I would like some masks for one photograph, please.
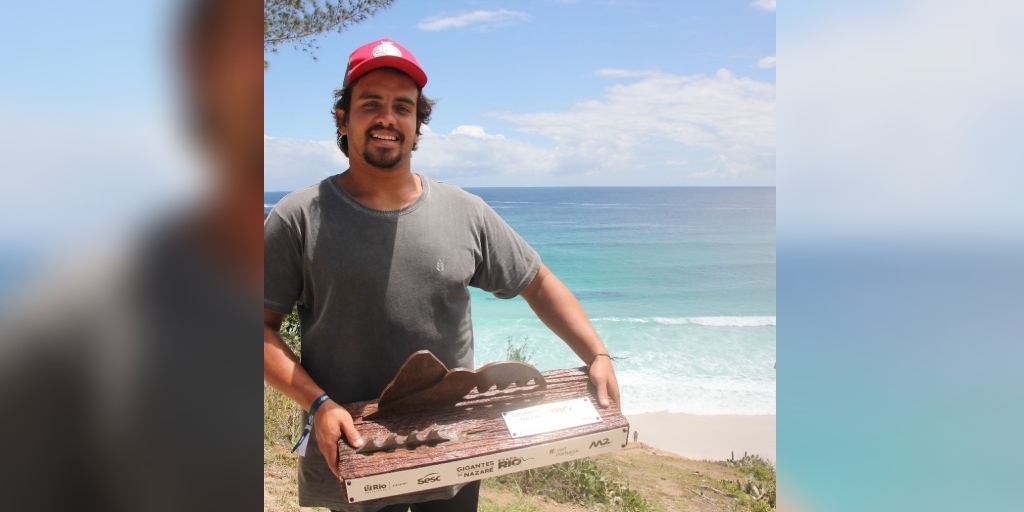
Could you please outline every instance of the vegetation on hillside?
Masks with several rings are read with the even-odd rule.
[[[776,470],[773,464],[755,455],[749,455],[737,460],[731,460],[720,462],[723,466],[739,468],[745,478],[738,478],[734,480],[723,480],[722,484],[726,492],[734,496],[745,511],[760,512],[768,512],[776,509]]]

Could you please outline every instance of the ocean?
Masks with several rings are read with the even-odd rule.
[[[575,187],[571,188],[466,188],[483,199],[538,251],[543,261],[577,296],[616,361],[624,412],[628,414],[662,411],[695,414],[776,414],[776,339],[775,188],[769,187]],[[472,288],[476,365],[504,358],[509,338],[517,346],[527,341],[533,362],[541,371],[582,365],[574,353],[539,321],[522,298],[502,300]],[[265,211],[269,211],[285,192],[266,192]]]

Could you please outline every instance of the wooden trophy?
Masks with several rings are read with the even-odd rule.
[[[475,371],[459,368],[450,370],[426,349],[410,356],[378,400],[343,404],[367,444],[355,450],[343,440],[339,441],[338,469],[345,486],[347,502],[352,503],[427,490],[535,468],[613,451],[627,446],[629,425],[616,403],[606,409],[597,406],[597,398],[590,387],[587,367],[540,372],[527,363],[509,361],[490,363]]]

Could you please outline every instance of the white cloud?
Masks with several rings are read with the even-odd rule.
[[[481,10],[449,16],[438,15],[420,21],[418,26],[421,30],[438,31],[450,29],[471,27],[477,30],[484,30],[497,28],[529,20],[529,15],[522,12],[500,9],[493,11]]]
[[[482,139],[504,139],[504,135],[490,135],[485,132],[485,128],[478,125],[462,125],[455,128],[452,133],[454,135],[462,135]]]
[[[274,191],[293,190],[307,186],[327,177],[345,170],[348,165],[347,159],[333,140],[323,141],[313,141],[273,137],[264,135],[264,189]]]
[[[693,75],[652,74],[640,81],[608,87],[602,100],[583,100],[567,111],[523,114],[498,114],[500,118],[515,123],[522,132],[544,135],[555,141],[559,151],[579,159],[565,163],[577,171],[611,173],[622,173],[639,166],[666,161],[665,155],[678,162],[691,154],[705,162],[703,170],[711,170],[718,176],[746,176],[757,173],[762,183],[774,181],[775,131],[775,87],[772,83],[737,77],[723,68],[713,76]],[[718,159],[706,160],[708,154],[722,156]],[[653,161],[649,158],[658,155],[663,157]]]
[[[772,12],[776,12],[776,0],[754,0],[751,5],[761,10]]]
[[[565,111],[490,114],[512,124],[513,132],[494,133],[479,125],[461,125],[446,133],[436,133],[424,125],[418,151],[413,154],[413,169],[436,178],[466,185],[625,184],[700,184],[773,185],[775,169],[775,84],[739,77],[724,69],[713,75],[676,75],[649,71],[601,70],[604,76],[630,78],[629,82],[608,86],[601,98],[581,100]],[[345,169],[347,163],[332,141],[317,142],[265,137],[266,190],[288,190],[298,188]],[[526,140],[516,131],[550,140],[550,145],[537,138]]]
[[[452,179],[470,177],[487,177],[491,178],[530,175],[542,175],[557,172],[557,151],[548,150],[523,141],[507,138],[500,134],[487,134],[483,126],[465,125],[454,128],[450,134],[434,133],[424,125],[418,149],[413,155],[413,168],[440,179]]]
[[[764,69],[775,68],[776,64],[776,56],[772,55],[773,56],[767,56],[763,58],[759,59],[758,64],[757,62],[758,67]]]

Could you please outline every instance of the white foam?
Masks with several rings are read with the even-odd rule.
[[[651,321],[650,319],[642,318],[633,318],[625,317],[627,318],[615,317],[605,317],[601,318],[595,318],[590,320],[593,322],[613,322],[636,323],[647,323]]]
[[[671,318],[659,317],[655,317],[651,320],[656,323],[664,325],[681,325],[690,323],[690,318]]]
[[[623,402],[623,411],[632,414],[661,411],[703,415],[731,414],[748,415],[775,414],[776,392],[774,363],[776,358],[773,328],[749,329],[748,326],[775,325],[773,316],[657,317],[606,316],[592,319],[609,349],[617,358],[616,369]],[[578,366],[582,364],[574,353],[536,318],[512,318],[496,322],[480,322],[474,325],[476,361],[478,365],[504,358],[508,337],[518,344],[528,336],[533,354],[532,363],[541,371]]]
[[[683,413],[701,415],[720,415],[727,414],[752,415],[775,414],[775,381],[766,379],[746,380],[733,376],[713,378],[697,378],[683,374],[667,375],[646,371],[625,369],[618,372],[623,412],[627,414],[658,412]]]
[[[663,325],[682,325],[691,324],[709,327],[760,327],[776,325],[776,317],[772,316],[711,316],[707,317],[669,317],[637,318],[621,318],[613,317],[592,319],[596,322],[601,321],[638,323],[652,322]]]
[[[745,316],[741,317],[721,316],[715,317],[698,317],[689,319],[690,323],[704,326],[719,327],[753,327],[776,326],[776,316]]]

